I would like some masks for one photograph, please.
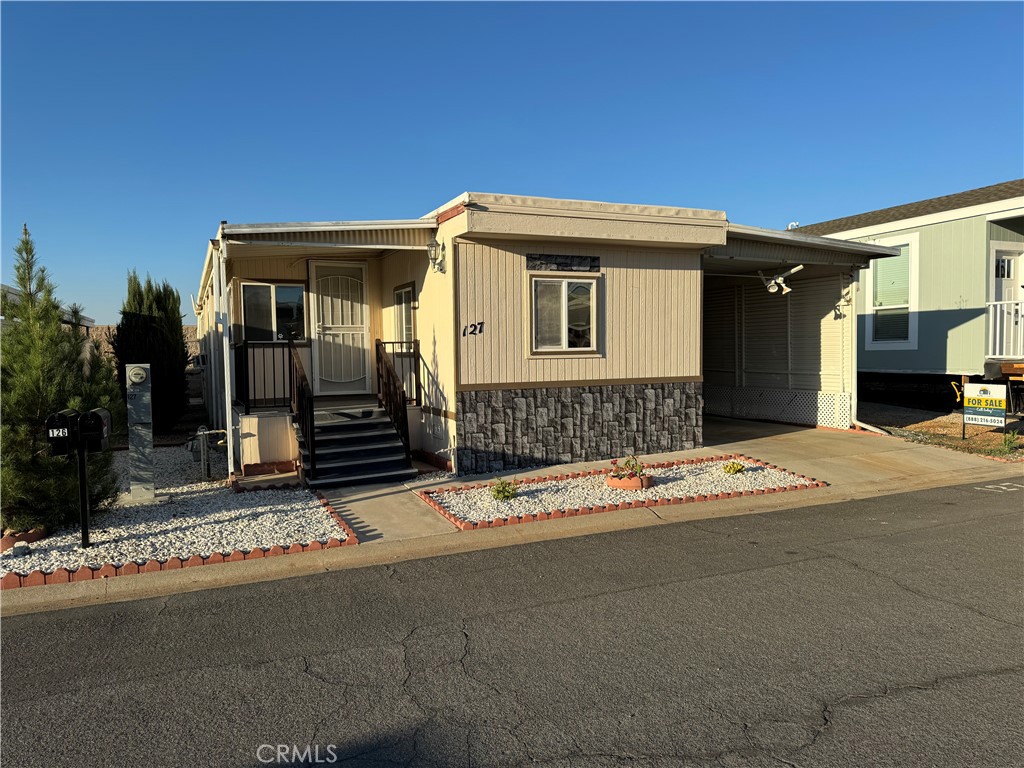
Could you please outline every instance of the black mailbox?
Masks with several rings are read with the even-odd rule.
[[[92,452],[105,451],[109,449],[109,438],[111,430],[111,417],[108,409],[97,408],[80,415],[78,424],[80,436],[87,451]]]
[[[77,443],[77,435],[79,412],[73,409],[66,409],[49,415],[45,422],[46,433],[51,455],[58,456],[70,456],[75,450]]]

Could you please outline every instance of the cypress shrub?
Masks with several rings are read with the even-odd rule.
[[[120,323],[107,335],[115,356],[121,393],[124,400],[126,389],[125,368],[127,364],[149,363],[151,367],[153,422],[154,432],[166,434],[171,431],[187,407],[187,349],[184,338],[179,293],[165,281],[157,286],[148,275],[143,285],[134,269],[128,276],[126,297],[122,307]]]
[[[110,410],[116,428],[123,420],[123,401],[119,398],[113,368],[80,325],[81,309],[74,305],[65,319],[45,267],[40,267],[31,235],[25,226],[20,244],[16,247],[15,282],[19,293],[3,297],[3,329],[0,335],[0,416],[3,420],[0,429],[0,515],[3,527],[21,531],[41,524],[51,529],[78,519],[78,477],[76,460],[50,456],[44,423],[49,414],[67,408],[83,411],[100,406]],[[119,483],[110,452],[89,455],[90,506],[97,510],[117,497]]]

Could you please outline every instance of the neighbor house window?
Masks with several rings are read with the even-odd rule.
[[[242,291],[243,338],[248,341],[293,341],[305,340],[304,286],[300,285],[243,283]]]
[[[597,282],[593,279],[557,279],[540,277],[531,279],[532,313],[532,347],[534,352],[563,351],[596,351],[596,316]]]
[[[909,238],[876,241],[876,244],[898,249],[900,255],[872,260],[867,282],[867,294],[868,304],[866,345],[868,349],[912,350],[917,348],[916,284],[917,274],[917,234]]]

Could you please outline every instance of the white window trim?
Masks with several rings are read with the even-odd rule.
[[[597,310],[600,273],[577,273],[537,272],[529,273],[528,288],[529,337],[531,354],[541,356],[553,354],[593,354],[598,352],[597,327]],[[562,282],[562,302],[561,347],[536,347],[535,317],[535,283],[540,281],[555,282]],[[590,312],[591,346],[568,348],[568,304],[567,295],[569,282],[591,282],[591,303]]]
[[[918,349],[918,315],[919,284],[918,275],[919,251],[919,232],[896,237],[871,240],[873,244],[890,247],[896,247],[907,245],[909,251],[908,266],[909,301],[908,338],[904,341],[874,341],[873,332],[875,308],[873,304],[873,267],[869,266],[865,271],[865,351],[910,351]]]
[[[241,341],[245,341],[245,331],[246,327],[245,314],[245,286],[249,285],[271,287],[271,317],[273,325],[272,332],[273,340],[257,343],[270,343],[287,344],[289,339],[277,339],[276,294],[278,286],[303,288],[303,342],[309,341],[308,305],[309,295],[305,285],[297,282],[287,282],[279,283],[251,280],[240,280],[239,285],[239,303],[241,322],[239,326]]]
[[[1020,255],[1015,266],[1018,271],[1018,279],[1024,279],[1024,243],[992,240],[989,244],[988,275],[987,290],[988,302],[995,302],[995,283],[997,278],[995,277],[996,255],[998,251],[1009,251]]]

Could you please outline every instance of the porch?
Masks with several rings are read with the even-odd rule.
[[[367,482],[404,481],[417,475],[411,464],[412,441],[410,418],[422,405],[421,360],[418,339],[410,342],[385,342],[378,339],[374,344],[374,380],[372,393],[316,394],[307,374],[310,344],[243,341],[232,346],[234,375],[232,405],[239,418],[239,457],[243,475],[247,467],[275,463],[262,461],[268,451],[276,456],[291,455],[304,481],[311,487],[330,487]]]
[[[986,357],[991,360],[1008,361],[1024,361],[1024,300],[991,301],[986,304],[987,345]]]

